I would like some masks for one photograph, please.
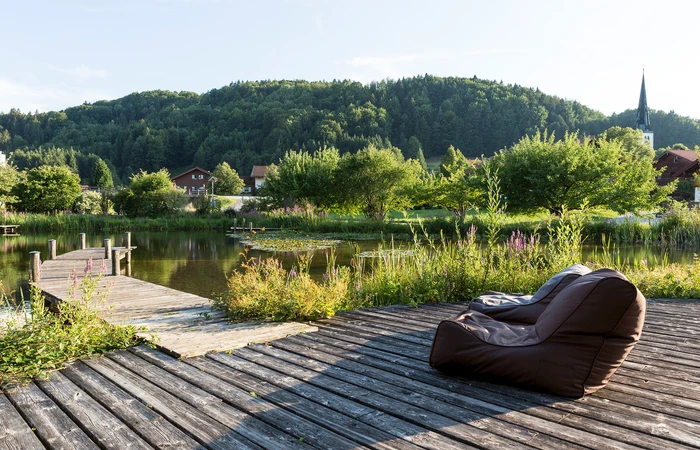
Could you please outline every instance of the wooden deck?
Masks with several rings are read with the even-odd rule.
[[[16,230],[21,226],[17,225],[0,225],[0,235],[9,236],[14,236],[18,235]]]
[[[245,346],[253,342],[263,342],[301,332],[316,330],[307,324],[291,323],[269,324],[230,324],[223,313],[211,310],[211,300],[126,276],[112,276],[112,262],[104,259],[105,253],[103,248],[89,248],[60,255],[54,260],[44,261],[41,266],[41,279],[38,284],[47,297],[56,302],[71,298],[71,286],[70,275],[74,270],[79,284],[85,273],[88,260],[92,259],[91,273],[96,276],[101,270],[101,264],[105,262],[102,270],[105,275],[99,282],[99,291],[106,293],[104,313],[104,319],[114,324],[132,324],[146,328],[140,335],[149,339],[154,336],[159,347],[175,356],[192,356],[204,354],[211,351],[223,351]]]
[[[464,305],[436,305],[417,308],[397,307],[357,311],[317,323],[318,331],[236,350],[179,360],[143,346],[76,363],[44,380],[10,390],[0,397],[0,448],[102,449],[193,448],[232,449],[344,449],[365,448],[388,449],[536,448],[545,449],[687,449],[700,447],[700,302],[696,301],[651,301],[642,339],[607,387],[583,399],[573,400],[465,378],[447,377],[429,367],[427,361],[433,331],[440,319],[453,317]]]

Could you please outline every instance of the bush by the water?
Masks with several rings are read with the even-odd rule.
[[[55,313],[46,307],[44,298],[38,289],[31,290],[30,310],[24,310],[23,304],[15,305],[17,311],[8,315],[0,322],[0,386],[23,381],[63,367],[69,361],[113,350],[126,348],[138,344],[137,330],[133,325],[123,326],[111,325],[101,319],[100,314],[105,292],[97,288],[99,278],[88,275],[79,282],[73,274],[71,284],[72,299],[59,304]],[[0,285],[0,296],[4,297],[5,303],[13,303],[12,297]]]

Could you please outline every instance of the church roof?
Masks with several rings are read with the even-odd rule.
[[[645,78],[643,73],[643,75],[640,96],[639,100],[639,104],[637,112],[637,127],[645,131],[651,131],[650,125],[649,112],[647,104],[647,99],[645,85]]]

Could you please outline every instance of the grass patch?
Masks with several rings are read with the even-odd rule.
[[[264,233],[256,233],[248,235],[241,239],[241,243],[245,244],[250,249],[274,252],[286,252],[309,251],[329,248],[341,243],[341,241],[336,239],[321,238],[316,236],[299,234],[300,233],[278,233],[266,232]]]
[[[231,220],[220,213],[204,216],[184,213],[170,217],[154,218],[132,218],[124,216],[61,213],[53,214],[36,214],[14,213],[4,212],[3,217],[4,224],[20,225],[20,233],[37,232],[54,232],[77,231],[81,232],[94,231],[136,231],[140,230],[147,231],[181,231],[204,230],[223,230],[232,225]]]
[[[62,302],[54,313],[45,306],[45,301],[38,288],[31,288],[30,311],[25,311],[22,305],[16,306],[15,312],[10,314],[0,326],[0,385],[16,384],[61,368],[69,361],[118,349],[123,349],[140,343],[136,336],[137,329],[133,326],[117,326],[109,324],[100,318],[100,308],[104,300],[105,293],[96,290],[99,277],[86,276],[79,284],[75,281],[71,291],[76,294],[72,300]],[[2,290],[0,284],[0,289],[8,302],[14,302],[9,294]]]

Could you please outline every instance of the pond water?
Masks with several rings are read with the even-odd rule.
[[[132,277],[209,298],[225,291],[227,287],[227,277],[242,264],[244,247],[237,238],[232,238],[218,232],[133,232],[131,243],[139,248],[133,252]],[[0,278],[6,288],[15,291],[27,284],[30,251],[41,251],[44,259],[47,255],[47,243],[49,239],[57,239],[57,253],[61,254],[78,248],[79,240],[77,232],[63,235],[47,234],[37,234],[7,237],[0,237]],[[619,253],[623,259],[636,260],[646,259],[651,263],[662,260],[666,256],[669,262],[692,263],[695,249],[663,250],[657,247],[633,246],[622,246]],[[337,264],[347,265],[356,251],[375,250],[379,242],[375,240],[344,242],[336,247]],[[87,235],[87,247],[101,247],[105,238],[111,238],[114,246],[123,245],[123,233],[100,233]],[[254,250],[248,250],[248,258],[274,256],[281,259],[285,268],[289,268],[296,263],[298,254],[292,253],[276,253]],[[311,274],[320,278],[326,268],[328,249],[313,252]],[[584,260],[590,260],[594,252],[600,253],[600,249],[588,245],[584,250]]]

